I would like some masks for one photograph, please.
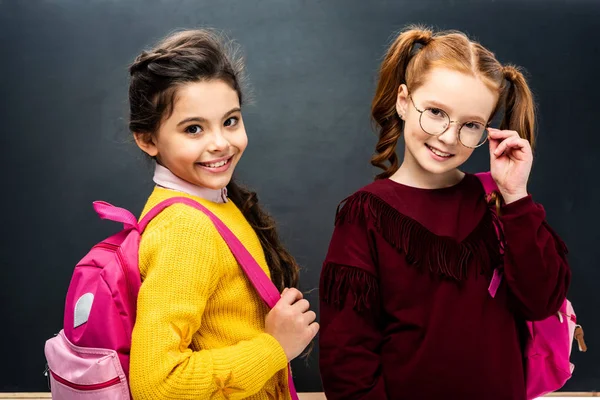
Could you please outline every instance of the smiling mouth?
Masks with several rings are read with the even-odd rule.
[[[450,157],[454,156],[454,154],[448,153],[443,152],[435,148],[434,148],[427,144],[425,144],[428,149],[433,153],[438,156],[446,158],[450,158]]]
[[[228,158],[220,161],[214,162],[205,162],[207,163],[199,162],[198,164],[204,167],[209,168],[219,168],[224,166],[229,163],[230,163],[233,158],[233,156],[232,156]]]

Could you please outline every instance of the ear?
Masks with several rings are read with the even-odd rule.
[[[396,110],[401,119],[405,120],[408,107],[409,97],[408,89],[406,84],[402,84],[398,87],[398,91],[396,105]]]
[[[136,143],[140,149],[146,153],[151,157],[156,157],[158,154],[158,150],[154,140],[154,138],[151,134],[147,133],[139,133],[137,132],[133,134]]]

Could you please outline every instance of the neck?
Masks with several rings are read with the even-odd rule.
[[[450,187],[456,185],[463,179],[465,174],[456,168],[450,170],[442,173],[433,173],[424,169],[414,158],[406,148],[405,151],[405,157],[399,169],[389,178],[404,185],[424,189],[436,189]]]

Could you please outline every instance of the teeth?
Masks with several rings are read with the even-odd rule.
[[[225,160],[217,163],[208,163],[202,165],[212,168],[216,168],[226,165],[228,160]]]
[[[444,153],[432,147],[428,146],[431,151],[435,154],[442,157],[449,157],[453,154],[445,153]]]

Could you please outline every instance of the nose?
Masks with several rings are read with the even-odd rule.
[[[210,142],[209,150],[212,152],[223,152],[227,150],[229,146],[229,142],[223,133],[222,129],[218,129],[213,132],[211,144]]]
[[[438,140],[443,143],[449,146],[455,146],[458,142],[458,138],[459,134],[460,126],[457,122],[451,121],[449,126],[445,132],[438,136]]]

